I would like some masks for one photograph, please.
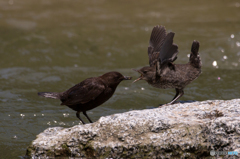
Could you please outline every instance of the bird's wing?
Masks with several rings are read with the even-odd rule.
[[[161,46],[163,45],[164,40],[166,37],[166,30],[164,26],[155,26],[152,31],[149,43],[148,51],[149,61],[149,65],[151,66],[155,65],[158,60],[160,51],[161,50]]]
[[[159,56],[160,60],[160,63],[163,64],[165,62],[172,62],[176,60],[177,58],[178,50],[178,46],[175,44],[173,44],[173,38],[175,33],[171,32],[169,33],[168,33],[161,48]]]
[[[100,81],[95,78],[97,77],[92,77],[94,78],[89,78],[74,86],[65,92],[63,93],[61,101],[62,101],[61,105],[66,105],[71,106],[69,105],[83,104],[95,99],[96,98],[105,90],[105,85]]]
[[[152,31],[149,43],[148,51],[149,61],[150,66],[154,66],[159,60],[161,65],[162,64],[166,61],[172,62],[176,60],[178,52],[178,46],[175,44],[173,44],[173,40],[174,34],[175,33],[171,32],[167,34],[164,26],[155,26]]]

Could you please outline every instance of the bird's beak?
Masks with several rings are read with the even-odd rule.
[[[129,76],[124,76],[124,79],[122,80],[131,80],[133,78]]]
[[[138,82],[136,81],[142,80],[143,75],[142,75],[140,71],[135,69],[131,69],[141,74],[141,76],[137,79],[133,81],[133,83]]]
[[[134,83],[142,79],[142,76],[139,77],[139,78],[133,81],[133,83]]]
[[[133,70],[140,73],[139,70],[133,69],[131,70]]]

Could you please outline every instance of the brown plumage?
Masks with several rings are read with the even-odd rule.
[[[147,66],[135,71],[140,72],[141,76],[133,82],[140,80],[146,80],[149,84],[153,86],[153,87],[166,89],[167,88],[175,88],[176,92],[175,96],[169,104],[172,104],[184,94],[183,89],[191,82],[198,77],[201,73],[201,60],[198,52],[199,50],[199,42],[194,40],[192,44],[191,52],[188,64],[172,64],[177,58],[178,50],[178,46],[175,44],[173,44],[173,38],[175,33],[171,32],[167,34],[165,27],[161,26],[155,26],[152,31],[149,43],[148,51],[149,63],[150,66]]]
[[[131,78],[132,77],[124,76],[118,72],[109,72],[97,77],[93,77],[86,79],[80,83],[74,86],[68,90],[64,92],[59,93],[53,92],[39,92],[38,95],[41,96],[49,98],[59,99],[62,101],[61,105],[65,105],[74,110],[77,111],[76,115],[83,124],[85,124],[85,123],[80,117],[80,112],[84,112],[83,113],[92,124],[91,120],[86,113],[86,111],[90,110],[102,104],[108,100],[114,93],[119,83],[123,80],[130,80]]]

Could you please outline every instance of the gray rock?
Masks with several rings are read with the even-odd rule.
[[[138,110],[102,117],[96,122],[92,124],[79,125],[69,128],[54,127],[46,129],[42,134],[41,132],[27,149],[27,156],[40,158],[55,157],[60,156],[86,158],[186,158],[205,158],[210,157],[210,150],[221,151],[236,151],[240,154],[240,99],[227,100],[229,101],[220,100],[197,102],[180,103],[153,109]],[[223,155],[222,158],[229,158],[234,156],[228,155]],[[237,159],[240,155],[235,155]]]

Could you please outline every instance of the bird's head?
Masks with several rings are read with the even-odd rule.
[[[106,82],[106,83],[109,87],[113,86],[117,86],[121,81],[126,80],[130,80],[133,78],[129,76],[123,76],[121,73],[117,72],[109,72],[104,74],[100,77]]]
[[[138,70],[134,69],[133,70],[141,74],[141,76],[137,79],[132,82],[134,83],[140,80],[146,80],[147,82],[151,82],[153,79],[156,73],[156,68],[147,66],[144,67]]]

